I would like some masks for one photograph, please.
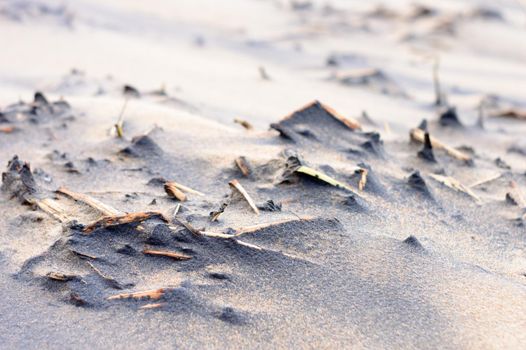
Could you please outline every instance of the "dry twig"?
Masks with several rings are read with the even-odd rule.
[[[236,189],[244,198],[248,203],[249,205],[256,214],[259,215],[259,210],[256,205],[252,198],[250,196],[239,182],[239,181],[235,179],[231,181],[230,180],[229,184],[232,188]]]
[[[147,255],[159,256],[168,257],[177,260],[188,260],[192,258],[192,257],[187,255],[175,252],[169,251],[164,251],[148,249],[144,249],[146,250],[143,250],[143,253]]]

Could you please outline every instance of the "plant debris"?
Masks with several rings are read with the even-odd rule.
[[[525,120],[526,120],[526,110],[514,109],[509,109],[505,110],[499,111],[493,114],[492,115],[496,117],[503,117],[512,119]]]
[[[210,212],[209,216],[211,221],[213,222],[218,220],[221,214],[223,214],[229,203],[227,202],[223,202],[218,210]]]
[[[462,192],[466,194],[472,198],[478,203],[480,203],[481,199],[472,191],[467,187],[460,183],[459,181],[452,177],[448,176],[444,176],[430,173],[429,176],[439,182],[450,188],[455,190],[456,191]]]
[[[153,211],[148,212],[140,212],[130,213],[123,215],[106,216],[86,226],[83,231],[86,233],[90,233],[96,229],[135,223],[140,223],[146,220],[153,218],[161,219],[162,221],[169,222],[161,212]]]
[[[235,161],[236,166],[237,166],[243,175],[243,176],[248,177],[251,175],[252,171],[251,167],[248,161],[245,156],[241,156],[235,159]]]
[[[258,205],[258,209],[262,210],[263,211],[274,212],[281,211],[282,209],[282,204],[280,203],[276,203],[272,200],[267,200],[266,202],[260,205]]]
[[[165,191],[170,197],[175,198],[181,202],[186,201],[187,197],[186,196],[174,183],[170,182],[165,182],[164,187]]]
[[[124,119],[123,120],[125,110],[128,102],[128,101],[127,97],[124,102],[123,106],[119,114],[118,120],[116,124],[114,125],[117,136],[117,137],[122,138],[124,137],[124,133],[123,129]]]
[[[66,282],[79,279],[79,276],[71,274],[66,274],[58,272],[50,272],[46,274],[46,277],[52,280],[57,281]]]
[[[245,128],[247,130],[252,130],[253,128],[252,123],[251,125],[248,121],[240,119],[241,118],[235,118],[234,121],[235,123],[239,124]]]
[[[230,180],[229,184],[232,188],[237,190],[243,197],[247,202],[256,215],[259,215],[259,211],[253,200],[243,187],[239,182],[239,181],[235,179],[231,181]]]
[[[341,182],[317,170],[302,164],[301,160],[295,156],[290,156],[287,160],[287,168],[285,171],[284,177],[286,178],[292,173],[307,175],[332,186],[346,190],[351,192],[356,193],[356,192],[352,187]]]
[[[143,253],[147,255],[160,256],[168,257],[177,260],[188,260],[192,258],[192,257],[187,255],[175,252],[169,251],[154,250],[150,249],[146,249],[142,251],[144,252]]]
[[[164,296],[168,292],[174,290],[174,288],[159,288],[159,289],[143,291],[138,292],[124,293],[113,295],[107,298],[107,300],[132,299],[140,300],[144,299],[157,300]]]
[[[438,149],[444,150],[448,155],[456,159],[460,160],[469,164],[473,161],[471,157],[465,153],[447,145],[435,138],[430,135],[430,142],[433,148]],[[425,133],[422,129],[418,128],[413,128],[410,132],[411,140],[421,143],[425,143]]]

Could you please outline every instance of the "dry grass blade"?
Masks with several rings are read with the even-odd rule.
[[[170,197],[175,198],[182,202],[186,200],[186,196],[174,183],[170,182],[165,182],[164,187],[165,191]]]
[[[168,223],[168,221],[161,212],[153,211],[151,212],[141,212],[131,213],[123,215],[111,216],[107,216],[100,219],[95,222],[90,224],[84,228],[84,233],[89,233],[98,228],[102,228],[121,225],[126,224],[135,223],[139,223],[154,217],[162,220]]]
[[[251,172],[250,167],[246,158],[242,156],[241,156],[235,159],[235,161],[236,166],[237,166],[243,175],[243,176],[247,177],[250,176]]]
[[[252,130],[253,128],[252,123],[251,125],[248,121],[237,118],[236,119],[235,117],[234,122],[241,125],[242,126],[247,130]]]
[[[298,168],[294,170],[297,173],[308,175],[335,187],[341,188],[352,192],[357,192],[350,187],[350,186],[338,181],[335,179],[319,171],[309,167],[303,165],[298,167]]]
[[[131,299],[144,299],[157,300],[161,298],[166,292],[173,290],[173,288],[159,288],[159,289],[128,293],[122,293],[111,296],[106,299],[108,300]]]
[[[471,162],[472,158],[468,155],[456,149],[445,144],[434,137],[430,136],[430,140],[433,148],[438,149],[444,150],[447,154],[456,159],[466,162]],[[410,132],[411,139],[420,143],[424,144],[425,140],[425,133],[422,129],[414,128]]]
[[[187,255],[175,252],[169,251],[154,250],[150,249],[146,249],[142,251],[144,252],[143,253],[147,255],[159,256],[168,257],[177,260],[188,260],[192,258],[192,257]]]
[[[235,179],[231,181],[230,180],[229,184],[231,187],[236,189],[244,198],[248,203],[249,205],[256,214],[259,215],[259,210],[256,205],[252,198],[249,195],[243,187],[239,182],[239,181]]]
[[[71,191],[64,187],[60,187],[56,192],[67,196],[75,200],[83,203],[95,209],[103,214],[107,216],[123,215],[124,213],[110,206],[105,204],[94,198],[88,195]]]
[[[478,203],[482,202],[481,201],[479,197],[475,194],[467,187],[460,183],[459,181],[452,177],[439,175],[435,174],[429,174],[429,176],[448,187],[457,191],[462,192],[466,194],[472,198]]]

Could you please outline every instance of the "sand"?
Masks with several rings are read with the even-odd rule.
[[[350,1],[183,1],[41,1],[0,2],[0,33],[4,49],[0,58],[0,160],[2,175],[0,230],[0,338],[5,348],[452,348],[520,348],[526,346],[526,266],[525,243],[526,151],[525,134],[526,48],[522,43],[526,28],[526,12],[520,2],[449,1],[412,3],[400,0],[376,4]],[[435,66],[441,92],[438,106],[432,74]],[[164,188],[169,181],[182,193]],[[511,110],[517,117],[500,117]]]

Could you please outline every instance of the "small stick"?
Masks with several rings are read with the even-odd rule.
[[[247,130],[252,130],[253,128],[252,123],[251,125],[248,121],[240,119],[241,118],[235,118],[234,121],[235,123],[239,124],[245,128]]]
[[[173,288],[158,288],[160,289],[144,291],[139,292],[125,293],[118,294],[108,297],[107,300],[131,299],[146,299],[157,300],[161,298],[166,292],[173,290]]]
[[[124,213],[110,206],[105,204],[98,200],[88,195],[71,191],[64,187],[60,187],[56,192],[67,196],[77,201],[84,203],[89,206],[97,210],[106,216],[110,216],[123,215]]]
[[[243,187],[239,182],[239,181],[235,179],[231,181],[230,180],[229,184],[231,187],[236,189],[244,198],[248,203],[252,209],[256,214],[257,215],[259,215],[259,210],[256,205],[252,198],[249,195]]]
[[[205,196],[205,194],[181,184],[174,181],[169,181],[168,183],[172,184],[182,191],[200,196]]]
[[[243,175],[243,176],[247,177],[250,176],[251,172],[250,167],[246,158],[242,156],[239,157],[235,159],[235,163]]]
[[[147,255],[160,256],[169,257],[176,260],[188,260],[192,258],[191,256],[186,255],[175,252],[169,251],[164,251],[148,249],[144,249],[146,250],[143,250],[143,253]]]
[[[335,187],[341,188],[347,190],[351,192],[356,192],[349,186],[343,183],[338,181],[331,177],[321,172],[309,167],[303,165],[295,169],[294,172],[299,173],[305,174],[320,180]]]
[[[123,215],[113,216],[107,216],[100,219],[90,224],[84,228],[84,233],[89,233],[98,228],[105,228],[107,227],[133,223],[139,223],[154,217],[156,217],[166,222],[169,222],[162,213],[157,211],[153,211],[149,212],[141,212],[131,213]]]
[[[432,136],[430,136],[430,140],[433,148],[437,149],[441,149],[445,151],[449,155],[454,158],[466,162],[471,162],[472,158],[468,155],[445,144]],[[425,140],[425,132],[418,128],[413,128],[410,132],[411,139],[420,143],[424,144]]]
[[[186,195],[180,190],[179,190],[175,184],[170,182],[166,182],[164,185],[165,192],[171,197],[178,199],[180,201],[186,201]]]

